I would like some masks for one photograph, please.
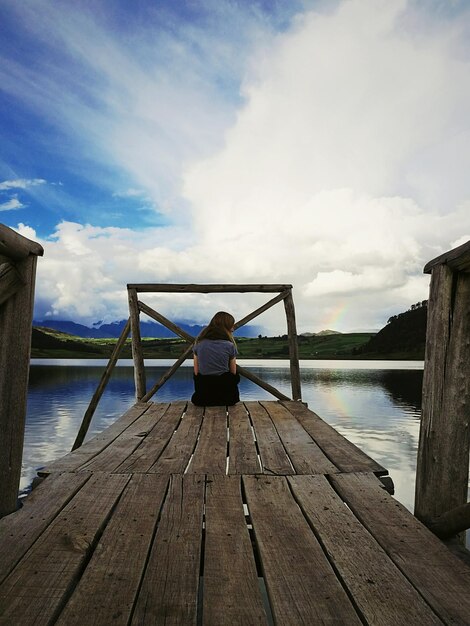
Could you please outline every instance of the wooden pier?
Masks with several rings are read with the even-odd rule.
[[[22,509],[0,520],[0,623],[5,625],[54,624],[69,625],[148,624],[281,624],[371,624],[470,624],[470,568],[449,552],[442,543],[387,492],[380,478],[388,484],[387,471],[299,402],[243,402],[233,407],[200,408],[188,403],[137,403],[107,430],[40,472],[47,478],[27,498]]]
[[[0,626],[206,625],[269,625],[290,626],[323,624],[384,626],[449,624],[470,626],[470,565],[456,556],[422,523],[392,497],[393,483],[386,470],[302,404],[292,285],[128,285],[129,318],[86,412],[71,453],[40,471],[42,481],[16,510],[22,451],[36,257],[43,254],[42,248],[0,224],[0,562]],[[466,503],[470,412],[470,242],[432,262],[430,323],[426,351],[424,409],[418,462],[417,515],[442,536],[452,536],[469,526],[470,504]],[[278,401],[243,402],[231,407],[196,407],[189,402],[157,403],[149,401],[191,353],[194,338],[137,297],[139,293],[278,293],[272,299],[234,324],[238,328],[283,301],[288,329],[292,400],[242,367],[237,371],[273,395]],[[129,333],[132,337],[137,403],[107,429],[84,444],[87,429]],[[182,356],[148,391],[139,323],[141,312],[164,325],[188,342]]]

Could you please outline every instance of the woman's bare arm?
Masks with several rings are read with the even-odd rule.
[[[232,359],[230,359],[229,364],[229,370],[232,374],[236,374],[236,359],[235,357]]]
[[[197,375],[198,375],[199,372],[198,359],[196,354],[194,354],[194,374]]]

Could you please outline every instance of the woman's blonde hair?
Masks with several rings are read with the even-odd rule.
[[[210,321],[207,327],[202,330],[197,339],[197,341],[201,341],[203,339],[223,339],[231,341],[235,344],[235,341],[232,333],[235,322],[234,317],[229,313],[222,311],[218,311]]]

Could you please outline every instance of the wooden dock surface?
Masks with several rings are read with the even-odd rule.
[[[20,510],[0,520],[0,624],[20,626],[32,624],[89,625],[130,624],[285,625],[344,624],[397,625],[470,624],[470,570],[386,491],[380,479],[388,472],[299,402],[248,402],[231,407],[199,408],[181,401],[169,404],[138,403],[104,432],[40,472],[47,477],[28,497]]]

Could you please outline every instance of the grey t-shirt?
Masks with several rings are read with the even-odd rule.
[[[229,371],[229,361],[237,356],[237,351],[235,346],[230,340],[208,339],[204,339],[195,344],[193,351],[198,358],[199,373],[203,375],[219,375]]]

